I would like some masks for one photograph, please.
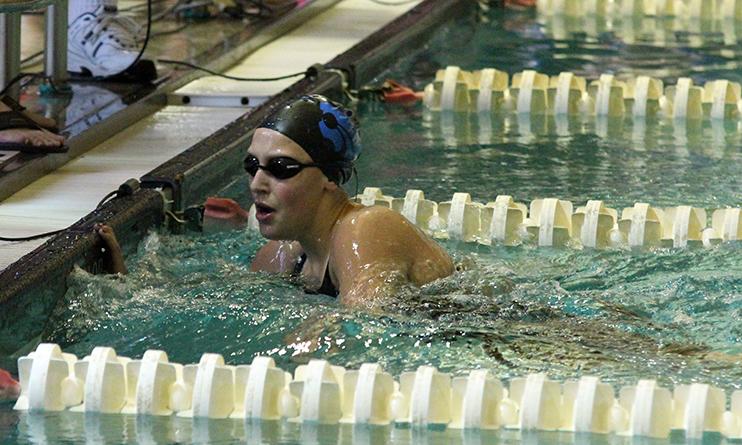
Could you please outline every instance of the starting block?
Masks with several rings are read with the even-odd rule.
[[[726,209],[718,209],[713,212],[712,217],[712,228],[715,236],[726,242],[742,240],[742,209],[738,208],[730,208]]]

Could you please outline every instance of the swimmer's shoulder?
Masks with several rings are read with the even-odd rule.
[[[336,264],[342,264],[351,257],[362,267],[367,264],[382,263],[393,265],[407,276],[412,283],[420,285],[451,274],[454,269],[450,256],[441,246],[398,212],[385,207],[371,206],[354,210],[345,215],[340,222],[339,233],[334,242],[335,255],[333,255]]]
[[[405,218],[400,213],[386,207],[378,206],[358,206],[354,211],[350,212],[343,217],[339,223],[342,229],[351,229],[365,232],[369,231],[389,233],[389,229],[404,230],[415,230],[415,227]]]
[[[383,249],[385,246],[394,250],[396,254],[414,259],[419,252],[415,250],[423,245],[436,245],[436,243],[398,212],[388,208],[379,206],[359,207],[344,216],[339,223],[340,238],[346,242],[350,241],[363,243],[367,242],[373,244],[373,249]]]
[[[261,271],[273,273],[292,273],[303,251],[299,243],[295,241],[288,241],[270,240],[258,250],[251,266],[251,271]]]

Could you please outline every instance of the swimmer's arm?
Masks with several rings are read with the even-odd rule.
[[[251,265],[251,271],[262,271],[272,273],[291,273],[293,270],[302,252],[300,245],[296,242],[291,242],[271,240],[259,249]]]
[[[453,264],[447,253],[434,241],[428,237],[398,213],[381,207],[371,207],[352,220],[343,222],[344,227],[337,233],[333,248],[332,265],[331,270],[335,272],[333,280],[338,286],[343,304],[354,306],[361,305],[367,306],[380,298],[393,295],[400,286],[410,283],[418,286],[449,275],[453,272]]]

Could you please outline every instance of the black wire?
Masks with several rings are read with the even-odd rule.
[[[354,165],[352,172],[352,173],[355,177],[355,186],[356,184],[355,191],[355,196],[354,198],[357,203],[358,201],[359,181],[358,173]]]
[[[23,241],[29,241],[46,237],[58,234],[67,229],[62,229],[40,234],[24,237],[15,238],[11,237],[4,237],[0,236],[0,241],[14,242]]]
[[[67,229],[65,228],[40,234],[23,237],[8,237],[0,236],[0,241],[11,242],[15,242],[30,241],[51,236],[58,234]],[[105,195],[97,205],[96,209],[100,208],[104,204],[113,196],[119,194],[120,190],[118,189]]]
[[[241,81],[253,81],[257,82],[262,81],[273,81],[286,79],[299,76],[303,76],[307,72],[300,72],[283,76],[271,78],[247,78],[232,76],[220,73],[186,62],[166,59],[157,59],[158,63],[181,65],[213,75],[232,80]]]
[[[43,51],[39,51],[31,55],[26,58],[21,60],[21,65],[23,65],[27,63],[33,59],[37,58],[42,55],[43,55],[44,51],[42,50]]]
[[[139,53],[136,58],[126,69],[122,70],[119,74],[124,72],[130,69],[137,64],[143,55],[146,49],[148,42],[150,38],[152,19],[152,4],[153,0],[147,0],[147,24],[145,38],[143,45]]]
[[[102,206],[111,196],[115,195],[120,191],[117,189],[105,195],[98,204],[97,203],[96,209]]]

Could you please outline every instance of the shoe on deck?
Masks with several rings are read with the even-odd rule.
[[[109,77],[120,73],[128,68],[136,59],[139,53],[139,49],[136,42],[136,35],[129,25],[124,23],[115,15],[108,13],[101,7],[92,12],[88,12],[80,15],[69,25],[68,36],[68,71],[76,73],[89,74],[95,77]]]

